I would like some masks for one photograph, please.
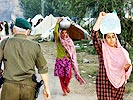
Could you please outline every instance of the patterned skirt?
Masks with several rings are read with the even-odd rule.
[[[115,88],[110,82],[106,74],[106,71],[104,66],[100,66],[96,81],[96,86],[97,96],[98,100],[123,100],[123,99],[125,92],[125,84],[123,85],[119,88]]]
[[[54,76],[65,77],[69,77],[70,73],[71,65],[71,61],[65,57],[61,59],[57,58],[56,57],[56,61],[54,71]]]

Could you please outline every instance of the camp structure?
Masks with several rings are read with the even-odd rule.
[[[68,33],[71,39],[73,40],[77,40],[88,39],[89,33],[79,25],[73,21],[68,17],[66,17],[68,21],[69,20],[71,23],[71,24],[69,28],[67,29],[68,31]]]
[[[57,20],[59,17],[54,17],[51,13],[50,15],[45,17],[46,18],[38,17],[38,19],[41,18],[43,19],[37,26],[33,27],[31,34],[32,35],[36,36],[40,36],[43,40],[49,41],[53,41],[54,40],[54,36],[53,34],[54,28],[56,24]],[[71,23],[71,25],[69,29],[68,28],[68,32],[71,39],[72,37],[72,40],[77,40],[88,39],[88,32],[79,25],[75,23],[68,17],[68,19]],[[34,23],[33,25],[35,25]],[[37,20],[36,21],[37,23]]]
[[[32,26],[35,26],[37,23],[39,19],[44,19],[44,17],[40,14],[39,14],[35,15],[35,16],[32,20],[31,18]]]
[[[38,21],[40,18],[43,19],[38,25],[34,24],[33,23],[31,35],[38,36],[39,36],[44,39],[47,40],[49,40],[50,35],[54,34],[53,33],[51,30],[53,29],[56,23],[56,19],[51,13],[50,15],[45,17],[46,18],[38,17]],[[37,24],[37,19],[36,22]]]
[[[88,39],[89,33],[79,25],[75,23],[72,23],[69,29],[68,30],[69,35],[72,40],[77,40]]]

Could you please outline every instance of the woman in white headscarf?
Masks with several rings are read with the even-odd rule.
[[[118,39],[116,34],[120,34],[121,32],[120,21],[117,15],[113,13],[109,13],[101,12],[93,28],[92,33],[92,37],[94,46],[96,49],[98,56],[99,64],[99,68],[97,77],[96,82],[96,86],[97,96],[98,100],[123,100],[123,97],[125,93],[125,85],[131,73],[132,69],[131,60],[130,60],[128,52],[122,47]],[[98,37],[99,29],[103,35],[103,41]]]

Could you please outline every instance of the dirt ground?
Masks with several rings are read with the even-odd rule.
[[[93,81],[88,78],[86,81],[86,84],[83,85],[79,85],[79,84],[74,77],[75,76],[73,76],[69,86],[71,90],[71,91],[68,95],[64,97],[63,95],[62,97],[62,92],[58,78],[53,76],[54,65],[56,56],[56,48],[55,43],[51,42],[44,42],[42,43],[41,44],[42,48],[44,55],[44,56],[46,59],[48,63],[47,65],[49,69],[49,79],[51,95],[51,99],[49,100],[97,100],[96,95],[95,86],[95,82],[91,82]],[[124,100],[133,100],[133,93],[129,93],[131,94],[126,94],[124,98]],[[91,55],[89,57],[88,59],[90,59],[95,65],[96,61],[94,61],[98,58],[96,58]],[[77,55],[79,56],[77,57],[80,57],[80,59],[87,58],[88,56],[82,55],[82,53]],[[39,100],[43,100],[41,99],[36,99]]]
[[[55,61],[56,55],[56,48],[54,43],[45,42],[41,44],[44,54],[44,56],[46,59],[48,63],[47,65],[49,69],[48,72],[49,70],[49,79],[50,87],[51,95],[51,99],[49,100],[96,100],[95,84],[90,83],[88,79],[86,82],[86,84],[82,85],[80,85],[74,77],[74,75],[72,78],[69,86],[71,91],[67,96],[62,96],[62,92],[59,81],[58,77],[55,77],[53,74]],[[41,100],[43,99],[39,99],[37,100]]]
[[[51,94],[51,96],[50,100],[97,100],[96,95],[95,84],[95,80],[93,83],[92,80],[88,78],[90,77],[87,78],[89,79],[86,79],[86,84],[82,85],[79,85],[79,84],[74,77],[75,76],[73,76],[69,85],[69,87],[71,91],[67,96],[62,96],[62,92],[59,81],[58,77],[55,77],[53,74],[55,61],[56,55],[56,48],[55,43],[51,42],[43,42],[42,44],[41,42],[41,46],[44,54],[45,60],[46,58],[49,74],[49,82]],[[81,54],[77,54],[80,59],[84,59],[85,58],[89,59],[92,63],[97,64],[95,60],[98,59],[92,55],[82,55],[82,52]],[[129,93],[131,94],[125,94],[124,100],[133,100],[133,93]],[[40,92],[38,98],[35,100],[44,100],[43,95],[43,85],[40,90]],[[37,74],[38,76],[38,80],[40,80],[40,78],[39,74]],[[84,66],[88,66],[87,64]]]

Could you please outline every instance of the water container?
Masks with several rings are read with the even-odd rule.
[[[107,13],[106,15],[101,22],[100,26],[100,30],[102,34],[112,33],[119,34],[121,33],[121,27],[120,20],[117,15],[116,13]]]
[[[68,21],[67,17],[63,17],[63,19],[60,23],[60,28],[68,29],[70,27],[71,23],[72,22]]]

